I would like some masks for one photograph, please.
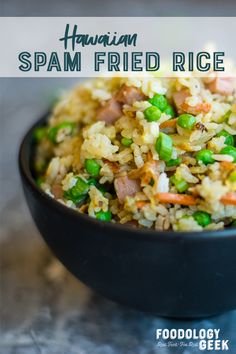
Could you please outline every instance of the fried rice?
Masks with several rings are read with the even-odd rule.
[[[236,126],[236,102],[235,83],[233,79],[210,75],[204,78],[188,77],[184,78],[128,77],[98,78],[84,83],[62,97],[55,106],[45,126],[36,129],[35,134],[36,147],[35,158],[35,167],[37,182],[44,191],[59,202],[79,212],[104,221],[115,222],[141,228],[151,228],[157,230],[191,231],[216,230],[235,225],[236,221],[236,150],[235,146]]]

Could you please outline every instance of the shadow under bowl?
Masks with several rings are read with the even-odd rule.
[[[19,153],[19,168],[26,200],[33,218],[44,239],[56,256],[65,266],[72,273],[84,283],[105,297],[140,310],[151,312],[163,316],[179,318],[191,318],[204,317],[221,313],[236,308],[236,228],[229,228],[218,231],[188,232],[175,232],[171,231],[161,232],[151,230],[131,228],[123,225],[103,222],[77,212],[59,203],[42,191],[36,184],[33,176],[32,161],[34,152],[33,133],[35,128],[44,124],[46,120],[46,115],[29,129],[22,142]]]

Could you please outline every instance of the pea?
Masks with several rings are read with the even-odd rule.
[[[148,122],[158,121],[159,120],[161,116],[161,112],[160,109],[154,106],[150,106],[152,107],[149,107],[144,110],[144,114],[145,118]]]
[[[234,161],[233,159],[233,162],[236,162],[236,148],[232,146],[227,146],[220,151],[221,154],[225,154],[233,157]]]
[[[175,186],[178,192],[182,193],[186,191],[189,187],[188,183],[182,178],[178,178],[176,175],[172,175],[174,176],[171,176],[170,180]]]
[[[196,122],[196,118],[193,116],[189,114],[183,114],[178,117],[177,124],[181,127],[188,130],[192,130]]]
[[[129,147],[133,142],[133,140],[128,138],[123,137],[121,140],[122,145],[127,146],[125,147]]]
[[[155,94],[150,100],[149,98],[149,102],[154,106],[158,108],[159,108],[159,110],[163,112],[167,108],[168,104],[168,102],[165,96],[160,94]]]
[[[85,162],[85,168],[88,173],[92,176],[94,177],[98,177],[100,172],[101,167],[97,162],[95,159],[86,159]]]
[[[211,219],[211,215],[209,213],[202,211],[197,211],[192,214],[194,215],[192,215],[195,220],[200,226],[204,227],[210,224],[211,224],[212,220]]]
[[[224,130],[223,130],[216,135],[217,137],[224,136],[225,138],[225,142],[224,142],[225,144],[230,146],[234,146],[234,137]]]
[[[176,117],[175,116],[175,113],[174,108],[170,105],[168,105],[166,109],[165,108],[164,113],[168,115],[172,118]]]
[[[211,164],[215,162],[214,158],[212,157],[213,153],[212,151],[207,149],[204,149],[200,151],[196,154],[196,158],[199,163],[201,161],[203,164],[208,165],[206,164]]]
[[[112,216],[111,211],[107,210],[109,211],[103,212],[105,211],[100,211],[96,213],[96,218],[101,221],[105,221],[107,222],[111,221]]]

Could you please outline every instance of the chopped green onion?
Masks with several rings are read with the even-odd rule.
[[[66,191],[64,193],[65,198],[71,200],[76,204],[77,204],[84,200],[86,197],[90,186],[86,181],[79,177],[77,177],[77,181],[75,185],[73,187]]]
[[[98,184],[97,186],[97,190],[98,188],[100,192],[104,195],[107,191],[104,185]]]
[[[99,183],[95,178],[91,178],[87,180],[87,184],[90,186],[94,186],[104,194],[105,192],[106,194],[106,187],[105,189],[104,185],[99,184]]]
[[[180,165],[182,161],[182,160],[179,156],[178,158],[169,160],[166,164],[167,167],[171,167]]]
[[[125,147],[129,147],[133,142],[133,140],[128,138],[123,137],[121,140],[122,145],[127,146]]]
[[[212,151],[207,149],[204,149],[200,151],[196,154],[196,158],[198,162],[201,162],[206,165],[209,164],[211,164],[215,162],[214,158],[212,157],[213,153]]]
[[[174,184],[178,192],[182,193],[186,191],[187,190],[189,186],[187,182],[182,178],[179,178],[175,175],[174,175],[170,177],[170,182]]]
[[[196,118],[193,116],[189,114],[183,114],[178,117],[177,124],[181,127],[185,129],[192,130],[196,122]]]
[[[236,220],[234,220],[231,224],[231,226],[236,227]]]
[[[168,102],[165,96],[164,96],[160,94],[155,94],[150,100],[149,98],[149,102],[154,106],[158,108],[163,112],[167,108],[168,104]]]
[[[148,122],[158,121],[159,120],[161,116],[161,112],[160,109],[154,106],[150,106],[152,107],[149,107],[144,110],[144,114],[145,118]]]
[[[220,151],[221,154],[225,154],[233,157],[234,161],[233,159],[233,162],[236,162],[236,148],[232,146],[227,146]]]
[[[223,117],[224,121],[228,120],[232,112],[230,109],[229,111],[227,111]]]
[[[192,214],[194,215],[192,215],[195,220],[200,226],[204,227],[210,224],[211,224],[212,220],[211,219],[211,215],[209,213],[202,211],[197,211]]]
[[[230,173],[229,177],[229,181],[232,182],[236,182],[236,170],[234,170],[234,171]]]
[[[57,127],[51,127],[48,132],[48,138],[51,142],[56,143],[56,140],[58,129]]]
[[[33,135],[34,138],[36,142],[40,142],[41,140],[47,136],[47,128],[45,127],[39,127],[35,129]]]
[[[170,105],[168,105],[166,109],[165,108],[164,113],[168,115],[172,118],[176,117],[175,116],[175,113],[174,108]]]
[[[107,210],[109,211],[103,212],[105,211],[100,211],[96,213],[96,218],[101,221],[105,221],[107,222],[111,221],[112,216],[111,211]]]
[[[173,145],[172,138],[166,134],[164,133],[160,133],[158,139],[157,137],[155,148],[160,158],[161,159],[167,162],[171,159],[173,149]]]
[[[86,159],[85,162],[85,168],[88,173],[92,176],[94,177],[98,177],[99,175],[99,174],[101,167],[97,162],[95,159]]]
[[[217,137],[224,136],[225,138],[225,142],[224,142],[225,144],[230,146],[234,146],[234,137],[224,130],[223,130],[216,135]]]
[[[48,132],[48,136],[49,140],[53,142],[54,143],[58,143],[62,141],[63,139],[59,141],[58,140],[58,135],[59,131],[64,130],[65,132],[65,136],[73,135],[71,134],[74,132],[76,125],[74,122],[63,122],[58,125],[54,127],[51,127]]]
[[[89,178],[87,181],[88,185],[92,185],[97,186],[98,183],[96,179],[94,178]]]

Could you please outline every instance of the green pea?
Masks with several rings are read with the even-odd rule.
[[[160,109],[154,106],[150,106],[152,107],[149,107],[144,110],[144,114],[145,118],[148,122],[158,121],[159,120],[161,116],[161,112]]]
[[[227,146],[220,151],[221,154],[225,154],[233,157],[234,161],[233,159],[233,162],[236,162],[236,148],[232,146]]]
[[[212,151],[207,149],[204,149],[200,151],[196,154],[196,158],[199,163],[201,161],[203,164],[208,165],[206,164],[211,164],[215,162],[214,158],[212,157],[213,153]]]
[[[168,105],[166,109],[165,108],[164,113],[168,115],[172,118],[176,117],[175,116],[175,113],[174,108],[170,105]]]
[[[189,187],[188,183],[182,178],[178,178],[176,175],[172,175],[174,176],[171,176],[170,180],[175,186],[178,192],[182,193],[186,191]]]
[[[75,129],[76,125],[74,122],[63,122],[58,125],[54,127],[51,127],[48,132],[48,139],[52,141],[55,144],[59,142],[58,139],[58,134],[61,129],[65,130],[65,136],[67,136],[72,135]]]
[[[123,137],[121,140],[122,145],[126,146],[124,147],[129,147],[133,142],[133,140],[128,138]]]
[[[105,221],[107,222],[111,221],[112,215],[110,211],[109,210],[105,212],[104,211],[100,211],[96,213],[96,218],[101,221]]]
[[[94,177],[98,177],[100,172],[101,167],[97,162],[95,159],[86,159],[85,162],[85,168],[88,173],[92,176]]]
[[[169,167],[177,166],[181,164],[182,160],[179,156],[177,159],[172,159],[167,162],[166,161],[166,166]]]
[[[188,130],[192,130],[196,122],[196,118],[193,116],[189,114],[183,114],[178,117],[177,124],[181,127]]]
[[[224,142],[225,144],[230,146],[234,146],[234,137],[224,130],[223,130],[216,135],[217,137],[224,136],[225,138],[225,142]]]
[[[202,211],[197,211],[192,214],[194,215],[192,215],[195,220],[200,226],[204,227],[210,224],[211,224],[212,221],[211,216],[209,213]]]
[[[166,109],[168,105],[168,101],[167,101],[166,97],[160,94],[155,94],[150,100],[149,98],[149,102],[154,106],[160,109],[161,112],[165,111],[165,109]]]
[[[77,177],[77,181],[75,185],[71,188],[68,190],[64,192],[64,197],[67,199],[71,200],[76,204],[80,203],[81,201],[85,200],[86,197],[89,189],[89,184],[81,178],[79,177]]]

